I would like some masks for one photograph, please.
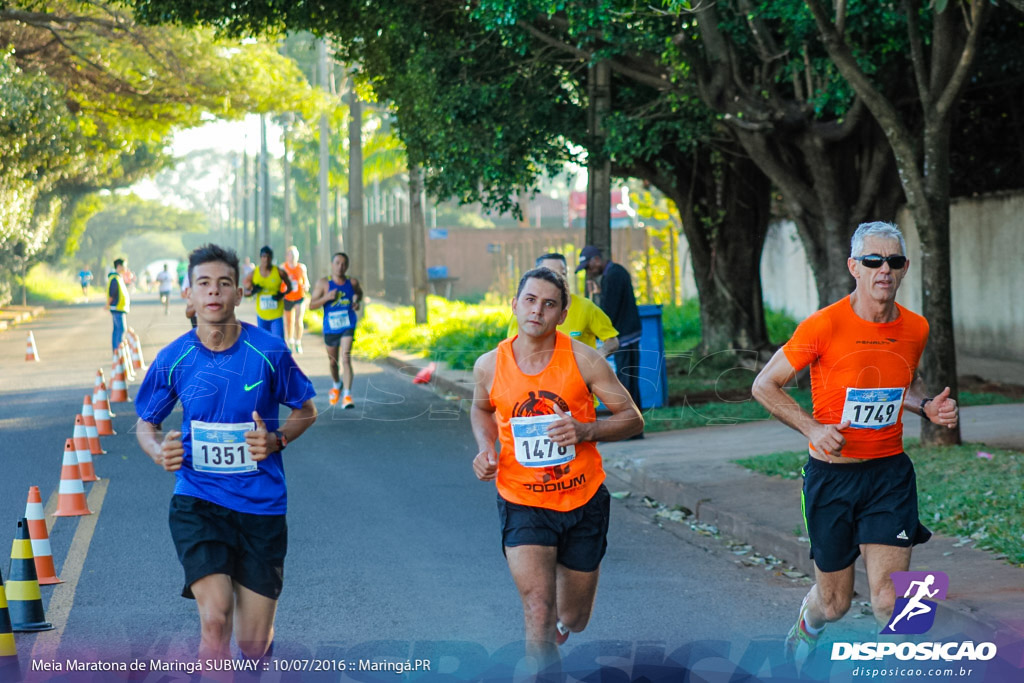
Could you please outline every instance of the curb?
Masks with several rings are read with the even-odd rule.
[[[11,326],[32,320],[32,319],[45,313],[45,307],[39,306],[22,306],[11,305],[0,308],[0,330],[6,330]]]

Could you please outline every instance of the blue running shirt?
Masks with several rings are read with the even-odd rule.
[[[231,424],[252,422],[252,412],[256,409],[269,431],[278,429],[280,404],[297,409],[315,395],[311,382],[296,364],[284,340],[246,323],[241,323],[241,334],[235,344],[225,351],[214,352],[203,346],[194,330],[181,336],[159,352],[151,365],[135,398],[137,415],[144,421],[159,425],[168,417],[180,399],[183,408],[182,433],[184,456],[182,467],[176,474],[175,494],[197,497],[240,512],[267,515],[285,514],[287,505],[286,486],[281,452],[276,452],[259,462],[255,470],[229,473],[198,471],[193,467],[192,422]]]
[[[352,308],[355,292],[350,278],[346,279],[345,283],[341,285],[336,284],[332,278],[328,278],[329,292],[335,292],[335,297],[331,303],[323,305],[323,334],[339,334],[355,327],[357,320],[356,312]]]

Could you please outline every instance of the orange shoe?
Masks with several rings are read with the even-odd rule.
[[[344,409],[350,409],[354,408],[354,403],[352,397],[349,395],[345,395],[342,400],[342,405]]]
[[[336,388],[331,388],[329,392],[329,405],[334,406],[337,404],[340,397],[340,390]]]

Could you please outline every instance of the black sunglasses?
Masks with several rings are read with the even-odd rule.
[[[877,254],[870,254],[868,255],[852,257],[853,259],[861,262],[866,267],[872,269],[879,269],[884,263],[888,263],[892,270],[900,270],[907,264],[907,257],[902,255],[892,255],[884,257]]]

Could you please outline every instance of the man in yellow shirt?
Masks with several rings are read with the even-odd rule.
[[[608,357],[619,347],[618,334],[607,315],[598,306],[588,299],[570,293],[570,303],[565,321],[556,328],[572,338],[595,348],[597,339],[602,340],[602,346],[599,350],[602,355]],[[535,267],[549,268],[567,282],[567,265],[565,257],[559,253],[548,253],[536,258]],[[517,320],[513,317],[510,321],[508,337],[515,336],[518,332]]]
[[[284,339],[285,333],[283,321],[285,293],[291,289],[291,281],[286,272],[273,264],[273,250],[266,244],[260,251],[260,265],[243,279],[243,288],[246,296],[256,296],[256,306],[258,327]]]

